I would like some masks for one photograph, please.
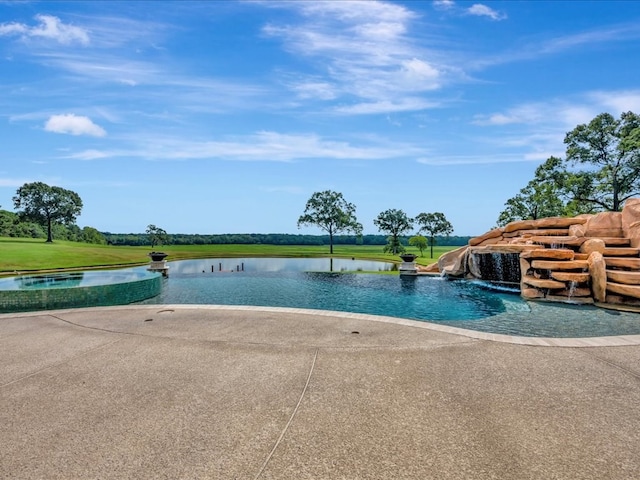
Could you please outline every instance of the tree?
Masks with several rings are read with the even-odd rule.
[[[82,202],[78,194],[72,191],[38,182],[25,184],[17,190],[16,196],[13,197],[14,206],[18,211],[19,216],[23,219],[30,220],[41,225],[46,225],[47,231],[47,242],[53,242],[52,228],[53,224],[73,225],[82,211]]]
[[[562,186],[566,183],[568,174],[562,165],[562,159],[555,157],[551,157],[536,169],[534,178],[512,198],[508,199],[505,204],[506,208],[499,214],[498,225],[502,226],[517,220],[535,220],[539,218],[568,215],[568,203],[563,200]]]
[[[566,134],[564,142],[567,146],[565,163],[569,166],[586,166],[587,170],[578,171],[569,176],[563,186],[569,191],[574,201],[593,204],[610,211],[620,211],[625,200],[640,193],[640,116],[631,112],[625,112],[617,121],[612,115],[605,113],[598,115],[588,124],[582,124]]]
[[[147,226],[146,233],[149,236],[149,240],[153,249],[157,245],[164,244],[168,242],[168,237],[167,232],[163,229],[156,226],[152,224]]]
[[[399,237],[408,232],[413,228],[413,219],[409,218],[403,210],[389,209],[380,213],[373,221],[380,231],[389,234],[388,244],[384,248],[384,252],[388,252],[394,254],[398,254],[404,252],[404,248],[400,242]]]
[[[601,211],[620,211],[626,200],[640,193],[640,116],[631,112],[626,112],[617,120],[608,113],[600,114],[587,124],[579,125],[565,135],[566,159],[551,157],[537,168],[534,179],[515,196],[505,203],[506,209],[499,215],[498,224],[503,225],[512,221],[524,219],[534,219],[552,216],[570,216]]]
[[[433,257],[433,247],[435,243],[435,235],[450,235],[453,231],[453,227],[449,221],[448,221],[443,213],[436,212],[434,213],[421,213],[416,216],[415,220],[419,226],[419,233],[425,231],[428,233],[430,246],[430,253],[432,259]]]
[[[330,254],[333,254],[333,236],[341,232],[352,232],[358,235],[362,235],[362,225],[358,223],[355,214],[355,206],[345,200],[342,194],[329,190],[324,191],[315,192],[307,202],[305,208],[304,213],[299,218],[297,224],[299,228],[306,225],[315,225],[329,234]]]
[[[105,236],[96,229],[92,227],[83,227],[81,234],[81,239],[83,242],[95,244],[107,244]]]
[[[423,250],[428,247],[428,242],[426,238],[424,236],[420,235],[415,235],[417,236],[412,236],[408,241],[409,244],[418,248],[422,257],[423,254]]]

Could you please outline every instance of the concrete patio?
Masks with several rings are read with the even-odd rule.
[[[236,307],[155,305],[69,310],[0,315],[0,478],[15,479],[363,479],[640,479],[640,337],[564,340],[529,339],[468,332],[419,322],[332,312]]]

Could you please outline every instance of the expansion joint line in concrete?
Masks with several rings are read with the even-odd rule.
[[[632,370],[626,367],[613,362],[598,355],[584,349],[582,352],[583,353],[602,362],[619,370],[633,377],[637,380],[640,380],[640,373]]]
[[[64,323],[77,327],[85,329],[99,331],[107,333],[125,335],[136,335],[136,333],[132,333],[123,331],[118,331],[97,327],[88,326],[76,323],[53,314],[49,314],[49,316],[58,320]]]
[[[72,356],[63,360],[46,366],[21,377],[0,385],[0,388],[3,388],[13,384],[29,378],[56,367],[67,363],[79,357],[86,355],[95,351],[96,350],[110,346],[121,341],[121,339],[116,339],[116,340],[91,348],[80,353]]]
[[[260,477],[283,439],[294,419],[305,396],[315,367],[319,349],[316,347],[313,359],[306,382],[296,405],[288,421],[272,449],[254,478],[256,480]]]

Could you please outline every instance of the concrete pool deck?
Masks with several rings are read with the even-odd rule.
[[[424,323],[364,315],[291,309],[174,305],[150,305],[62,310],[0,315],[0,478],[17,479],[161,478],[204,479],[621,479],[640,478],[640,336],[593,339],[537,339],[491,335]]]

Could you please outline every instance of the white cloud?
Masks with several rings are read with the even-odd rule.
[[[606,112],[617,118],[622,113],[628,111],[640,111],[640,90],[625,90],[619,91],[614,90],[610,91],[594,91],[577,94],[570,98],[552,99],[546,102],[532,103],[518,105],[500,112],[476,115],[471,123],[481,126],[526,125],[549,125],[568,130],[575,128],[578,124],[586,124],[599,114]]]
[[[333,2],[266,2],[262,5],[293,9],[302,15],[303,20],[297,24],[279,25],[271,24],[264,27],[263,31],[266,35],[282,39],[287,50],[299,55],[319,60],[320,67],[311,84],[304,79],[298,83],[287,82],[290,88],[299,94],[299,98],[314,98],[325,100],[347,98],[353,103],[353,97],[360,99],[362,105],[378,105],[373,109],[368,109],[372,113],[385,113],[384,105],[389,105],[390,112],[398,111],[397,105],[402,105],[403,110],[410,106],[419,109],[422,102],[415,102],[407,97],[441,88],[445,75],[454,71],[439,64],[425,51],[417,47],[408,33],[412,23],[418,16],[406,7],[388,2],[358,1],[337,1]],[[364,113],[367,109],[355,109],[348,107],[333,111]]]
[[[422,88],[429,89],[435,89],[439,87],[439,79],[441,75],[441,72],[428,63],[416,58],[412,58],[411,60],[403,61],[401,69],[407,87],[412,89],[419,90]]]
[[[25,179],[7,178],[0,177],[0,187],[19,187],[23,185],[29,181]]]
[[[457,6],[453,0],[434,0],[433,6],[436,10],[447,11],[456,15],[463,14],[488,17],[497,21],[506,19],[507,17],[506,13],[499,12],[483,4],[474,4],[470,7],[464,9]]]
[[[111,157],[120,156],[115,152],[102,151],[93,149],[89,149],[76,154],[72,154],[71,156],[66,158],[71,158],[79,160],[94,160]]]
[[[477,138],[476,143],[494,144],[495,148],[517,150],[522,161],[542,161],[552,156],[564,157],[565,153],[564,138],[567,132],[582,124],[587,124],[600,113],[606,112],[618,118],[622,112],[640,110],[640,90],[596,91],[579,93],[569,97],[552,99],[546,102],[530,103],[517,105],[499,112],[475,116],[471,124],[493,129],[492,134]],[[468,157],[461,163],[487,163],[481,159],[473,160],[477,157]],[[429,159],[422,159],[421,163],[437,164]],[[460,163],[460,159],[452,158],[453,163]],[[496,163],[495,159],[489,163]]]
[[[442,10],[448,10],[454,8],[455,4],[453,0],[434,0],[433,3],[434,8]]]
[[[419,98],[404,98],[397,101],[385,100],[374,102],[364,102],[346,106],[335,107],[334,111],[341,114],[362,115],[415,111],[424,110],[439,107],[438,103]]]
[[[482,4],[474,4],[466,10],[468,14],[476,16],[485,16],[497,21],[506,19],[507,15],[503,13],[498,12],[487,6]]]
[[[499,112],[488,115],[477,115],[472,123],[483,126],[517,124],[537,124],[548,120],[547,112],[551,106],[544,104],[523,104],[509,109],[504,112]]]
[[[262,131],[249,135],[214,141],[196,141],[191,138],[174,138],[152,135],[146,137],[139,135],[131,139],[132,147],[115,150],[85,150],[62,157],[80,160],[92,160],[110,157],[126,157],[162,161],[179,161],[204,159],[242,161],[291,162],[306,159],[363,160],[372,160],[411,157],[416,157],[425,153],[424,148],[404,143],[385,142],[383,139],[367,140],[361,144],[355,144],[347,141],[327,139],[315,134],[289,134],[270,131]]]
[[[592,92],[587,96],[598,104],[605,108],[607,112],[611,114],[615,117],[619,117],[621,113],[629,111],[640,112],[640,90],[630,90],[626,91],[620,91],[610,92],[600,91]]]
[[[482,164],[491,164],[508,163],[532,161],[535,159],[524,158],[526,157],[523,155],[518,153],[516,154],[497,154],[442,156],[438,156],[437,158],[425,157],[421,157],[416,160],[417,163],[433,166],[469,165]]]
[[[290,88],[296,92],[298,97],[302,99],[333,100],[337,97],[337,93],[335,89],[335,86],[328,82],[324,81],[303,81],[299,83],[291,83]]]
[[[0,24],[0,35],[18,35],[24,38],[41,38],[55,41],[61,44],[68,45],[75,43],[86,45],[90,44],[89,34],[85,29],[71,25],[65,24],[57,17],[49,15],[39,14],[34,17],[40,23],[34,26],[30,26],[19,23],[6,23]]]
[[[84,116],[77,116],[73,114],[63,114],[61,115],[52,115],[45,124],[45,130],[50,132],[77,135],[87,135],[91,136],[102,137],[106,135],[106,131],[101,127],[97,125],[90,119]]]

